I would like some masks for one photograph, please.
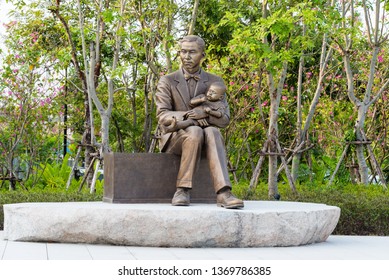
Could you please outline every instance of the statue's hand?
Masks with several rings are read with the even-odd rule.
[[[197,120],[206,118],[208,116],[206,112],[201,108],[194,108],[186,113],[186,116],[189,118]]]
[[[173,132],[177,130],[178,130],[177,125],[177,121],[176,117],[173,116],[171,120],[171,121],[170,125],[166,126],[167,125],[162,125],[161,128],[162,132],[165,133]]]
[[[207,119],[201,119],[197,120],[199,124],[199,126],[204,127],[210,126],[209,125],[209,123],[205,120]]]

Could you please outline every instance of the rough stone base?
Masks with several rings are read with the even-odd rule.
[[[25,203],[4,205],[5,222],[4,227],[4,238],[13,241],[25,241],[77,243],[93,243],[138,246],[171,247],[250,247],[273,246],[294,246],[325,241],[335,228],[340,215],[340,208],[321,204],[286,202],[246,201],[244,210],[229,210],[208,204],[194,204],[189,207],[174,207],[168,204],[114,204],[98,202],[40,203]]]

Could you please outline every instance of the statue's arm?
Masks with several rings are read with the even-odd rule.
[[[219,118],[221,118],[224,114],[224,110],[222,109],[214,109],[216,110],[209,108],[211,107],[206,107],[205,110],[207,114],[208,112],[208,115],[213,116]]]
[[[190,100],[190,105],[194,107],[198,106],[202,104],[207,101],[206,96],[204,94],[200,94],[202,95],[199,95],[195,97]]]
[[[222,110],[222,115],[219,117],[208,114],[208,123],[211,125],[217,126],[218,127],[223,128],[227,127],[230,121],[230,115],[229,108],[227,102],[225,102],[225,108],[226,109]]]
[[[157,87],[156,95],[157,117],[159,123],[163,125],[169,125],[172,121],[173,117],[178,121],[183,120],[186,113],[186,111],[175,111],[173,108],[174,101],[172,95],[171,84],[166,76],[161,77]]]

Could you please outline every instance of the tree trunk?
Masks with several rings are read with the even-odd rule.
[[[318,80],[315,93],[311,103],[309,111],[304,123],[304,128],[302,129],[301,103],[302,87],[302,79],[303,57],[300,58],[298,88],[298,94],[297,99],[298,105],[298,113],[297,130],[296,147],[299,147],[302,142],[306,140],[308,131],[314,116],[315,111],[320,99],[321,93],[323,86],[323,81],[326,75],[326,68],[330,59],[332,55],[332,48],[327,52],[328,39],[326,34],[323,34],[322,45],[320,61],[320,68]],[[298,174],[302,154],[297,151],[293,157],[292,164],[292,177],[294,182],[296,181]],[[304,146],[301,147],[304,148]]]
[[[273,199],[277,198],[278,194],[278,179],[277,172],[278,162],[277,155],[270,155],[269,157],[268,178],[268,195],[269,199]],[[269,146],[269,150],[267,150],[271,153],[277,153],[276,136],[277,138],[278,132],[278,131],[276,127],[272,127],[272,124],[270,129],[273,130],[269,136],[270,137]]]
[[[287,62],[284,61],[282,71],[280,75],[278,83],[277,88],[275,88],[273,75],[268,71],[268,82],[270,93],[270,117],[268,133],[269,144],[269,148],[268,150],[270,154],[269,159],[269,166],[268,189],[268,195],[270,199],[279,199],[278,188],[278,177],[277,173],[278,165],[278,158],[277,154],[279,153],[277,148],[278,138],[278,113],[281,96],[284,83],[286,78],[287,70]]]
[[[189,26],[188,35],[193,35],[194,33],[194,32],[197,16],[199,4],[199,0],[194,0],[194,5],[193,7],[191,21]]]
[[[116,134],[116,138],[118,145],[119,148],[118,149],[119,152],[124,152],[125,150],[124,146],[123,135],[120,128],[119,124],[115,118],[113,116],[112,120],[115,127]]]
[[[13,157],[10,157],[8,160],[8,164],[9,184],[9,190],[11,191],[16,189],[16,183],[14,175],[14,168],[13,161]]]
[[[268,133],[269,144],[268,148],[268,152],[275,154],[277,153],[277,147],[276,142],[278,138],[278,108],[279,110],[278,94],[276,88],[275,90],[273,78],[269,72],[268,74],[268,79],[269,89],[271,90],[270,95],[270,103],[271,101],[270,110],[270,119]],[[268,180],[268,197],[272,200],[278,193],[278,185],[277,170],[278,164],[277,155],[269,155]]]
[[[356,147],[356,154],[358,162],[359,168],[359,173],[361,177],[361,183],[365,185],[369,183],[369,171],[367,163],[365,157],[365,145],[361,144],[357,144]],[[362,131],[364,131],[364,125],[366,116],[367,108],[365,105],[361,105],[358,110],[358,117],[357,122],[355,126],[356,130],[356,141],[364,141],[364,138],[361,132]]]
[[[304,63],[304,54],[302,54],[300,58],[299,64],[298,75],[297,98],[297,126],[296,147],[298,147],[303,140],[302,137],[302,82],[302,78]],[[293,156],[291,172],[292,174],[292,179],[294,182],[297,180],[300,163],[301,157],[301,153],[297,153]],[[304,26],[304,32],[305,30],[305,24]]]
[[[101,126],[102,139],[101,148],[102,152],[101,156],[104,154],[102,153],[110,152],[111,150],[109,143],[109,132],[110,116],[111,115],[106,112],[100,114],[101,118],[102,128]]]

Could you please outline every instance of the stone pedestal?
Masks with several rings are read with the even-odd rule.
[[[99,202],[33,203],[9,204],[4,206],[5,221],[4,226],[4,238],[13,241],[31,241],[77,243],[94,243],[136,246],[173,247],[250,247],[273,246],[295,246],[325,241],[334,229],[338,221],[340,213],[340,208],[322,204],[287,202],[245,201],[245,208],[241,210],[231,210],[220,208],[213,204],[194,204],[189,207],[175,207],[168,204],[115,204]]]
[[[104,202],[119,203],[170,203],[176,189],[176,182],[180,161],[180,157],[175,155],[163,153],[108,153],[104,155]],[[192,186],[191,197],[191,202],[196,203],[216,203],[216,198],[207,160],[202,158]]]

